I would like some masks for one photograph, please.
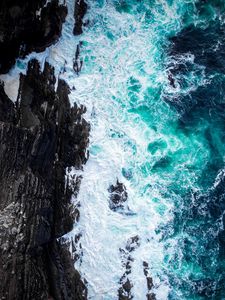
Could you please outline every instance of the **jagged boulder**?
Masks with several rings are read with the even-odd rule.
[[[127,200],[128,196],[128,194],[125,185],[117,180],[116,184],[115,185],[111,185],[108,190],[110,194],[109,199],[109,206],[113,211],[117,211],[119,209],[123,209]]]

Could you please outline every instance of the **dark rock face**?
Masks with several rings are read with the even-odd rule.
[[[75,22],[74,29],[73,31],[74,35],[78,35],[82,34],[83,30],[82,31],[82,27],[84,24],[83,19],[87,11],[87,5],[85,1],[83,0],[75,0],[74,16]]]
[[[0,82],[0,121],[5,122],[14,122],[15,120],[14,108],[14,104],[12,102],[5,93],[4,88],[3,82]]]
[[[87,292],[78,272],[74,269],[73,262],[67,245],[58,239],[71,230],[78,211],[71,203],[71,196],[77,193],[79,178],[72,186],[66,178],[66,170],[72,167],[80,169],[87,159],[86,150],[88,144],[89,124],[82,118],[85,108],[71,107],[68,99],[69,89],[65,81],[59,80],[56,92],[54,70],[47,62],[42,73],[36,60],[29,62],[27,75],[21,75],[20,82],[19,97],[15,106],[5,94],[3,84],[0,85],[0,137],[1,141],[0,154],[0,184],[1,188],[0,201],[0,299],[87,299]]]
[[[42,51],[53,43],[57,41],[61,33],[62,25],[67,14],[67,9],[64,5],[59,5],[58,0],[54,0],[45,5],[46,0],[27,1],[25,0],[1,0],[0,5],[0,73],[6,73],[14,65],[15,60],[18,56],[23,57],[31,51],[35,51],[39,52]]]

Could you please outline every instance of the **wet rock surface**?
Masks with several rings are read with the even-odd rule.
[[[73,257],[75,262],[79,260],[81,264],[82,262],[83,251],[82,247],[81,240],[80,240],[82,236],[82,235],[83,234],[80,233],[76,234],[73,240],[72,245],[72,251]]]
[[[74,15],[75,22],[74,29],[73,31],[74,35],[78,35],[82,34],[83,30],[82,28],[85,23],[84,24],[83,19],[87,11],[87,3],[83,0],[75,0]]]
[[[127,242],[125,247],[119,249],[121,254],[122,264],[125,269],[125,271],[121,278],[119,282],[120,286],[118,290],[118,299],[121,300],[129,300],[133,299],[132,290],[133,285],[129,277],[131,273],[132,269],[132,264],[134,260],[131,253],[137,249],[140,245],[140,239],[138,235],[135,236],[130,238]]]
[[[0,0],[0,54],[1,52],[0,61],[0,73],[6,73],[15,63],[15,59],[18,57],[23,57],[27,54],[33,51],[41,52],[47,47],[56,42],[61,34],[62,25],[67,14],[67,8],[63,5],[59,5],[58,0],[54,0],[46,4],[46,0],[27,1],[25,0]]]
[[[125,185],[117,180],[116,184],[115,185],[111,185],[108,190],[110,194],[109,201],[109,206],[113,211],[117,211],[121,209],[125,208],[126,202],[128,198],[128,194]]]
[[[130,276],[132,272],[132,266],[134,262],[134,259],[133,254],[135,250],[139,248],[141,244],[140,237],[136,235],[130,238],[129,238],[124,248],[119,248],[121,257],[122,265],[125,269],[124,273],[121,277],[119,283],[120,286],[118,290],[118,299],[121,300],[130,300],[136,297],[132,293],[133,284],[130,278]],[[150,275],[149,266],[147,262],[143,260],[143,272],[146,279],[147,290],[146,299],[149,300],[156,300],[156,297],[152,290],[154,286],[153,281]]]
[[[82,42],[80,42],[77,46],[76,48],[74,60],[73,58],[73,67],[74,71],[77,75],[79,74],[81,70],[83,65],[83,61],[80,57],[80,49],[82,45]]]
[[[56,91],[55,86],[56,81],[53,69],[47,62],[42,73],[36,60],[29,62],[27,75],[21,75],[18,102],[14,105],[4,92],[4,85],[0,84],[0,137],[1,141],[0,154],[0,183],[1,187],[0,204],[0,299],[87,299],[87,290],[78,273],[74,268],[74,260],[71,256],[68,246],[60,237],[70,231],[79,212],[78,207],[74,207],[71,202],[71,196],[78,193],[80,179],[75,180],[71,183],[66,172],[69,168],[74,167],[80,170],[87,159],[86,149],[88,144],[89,124],[83,119],[82,115],[85,111],[85,107],[71,107],[68,98],[69,88],[65,82],[59,79]]]
[[[146,278],[147,283],[147,287],[148,291],[146,296],[147,298],[147,300],[156,300],[156,297],[154,293],[152,293],[152,288],[154,287],[152,278],[150,276],[149,266],[147,262],[145,260],[143,263],[143,271]]]

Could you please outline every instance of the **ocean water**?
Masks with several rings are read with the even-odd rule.
[[[60,41],[41,54],[33,53],[23,60],[19,60],[10,74],[2,76],[6,83],[6,89],[12,98],[16,97],[19,72],[25,72],[28,59],[37,57],[42,64],[46,59],[55,66],[56,74],[68,82],[72,90],[70,96],[71,103],[85,104],[87,108],[86,119],[91,123],[90,158],[82,171],[72,170],[68,175],[77,174],[83,177],[78,198],[73,201],[80,204],[80,222],[74,225],[74,230],[66,237],[71,238],[81,233],[80,257],[76,263],[76,267],[87,281],[89,299],[100,300],[118,300],[119,281],[125,271],[120,251],[131,237],[139,235],[140,245],[133,253],[132,271],[128,277],[133,285],[132,290],[133,300],[147,299],[147,285],[143,270],[143,260],[149,264],[149,272],[154,284],[153,292],[159,300],[182,300],[225,299],[225,171],[224,167],[225,139],[225,2],[221,0],[202,1],[190,0],[88,0],[88,12],[84,18],[89,21],[81,36],[73,37],[73,0],[67,0],[69,12]],[[129,213],[113,212],[109,207],[109,186],[116,183],[117,179],[127,187]],[[78,76],[72,68],[76,47],[81,42],[80,57],[83,61],[83,68]]]

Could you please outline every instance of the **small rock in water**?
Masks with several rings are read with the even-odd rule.
[[[168,73],[168,78],[170,85],[174,88],[176,88],[175,81],[171,73],[169,75]]]
[[[126,248],[127,251],[132,252],[140,246],[140,239],[138,235],[135,236],[130,238],[127,243]]]
[[[77,46],[74,59],[73,60],[73,68],[76,74],[78,75],[82,68],[83,64],[83,60],[81,59],[80,58],[80,48],[81,44],[80,42]]]
[[[132,252],[140,246],[140,239],[138,235],[137,235],[128,239],[128,240],[124,249],[120,247],[120,251],[122,259],[122,264],[125,268],[125,272],[124,273],[121,277],[119,282],[120,286],[118,290],[118,299],[121,300],[130,300],[134,297],[131,292],[133,285],[129,277],[132,271],[132,263],[134,262],[134,258],[130,255],[130,252]]]
[[[156,298],[155,294],[151,292],[152,288],[154,287],[152,278],[150,277],[149,272],[149,266],[147,262],[145,261],[143,261],[143,268],[144,274],[146,278],[148,291],[147,296],[146,294],[147,300],[156,300]]]
[[[110,201],[109,206],[110,204],[110,209],[114,210],[115,211],[121,208],[124,208],[124,204],[127,200],[128,196],[125,185],[117,180],[117,181],[116,185],[111,185],[108,190],[110,194]]]

